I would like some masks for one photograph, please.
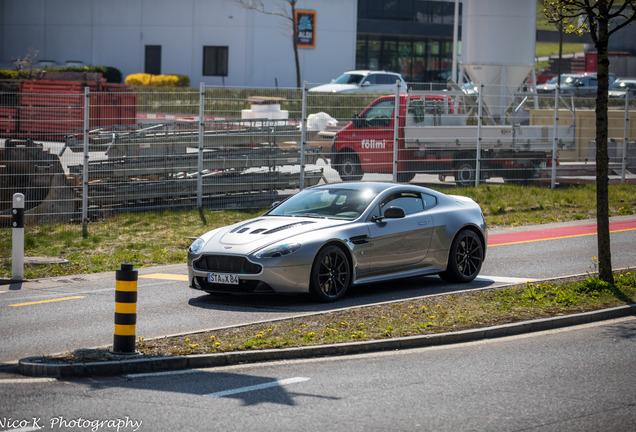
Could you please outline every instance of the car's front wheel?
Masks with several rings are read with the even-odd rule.
[[[463,283],[472,281],[480,272],[484,257],[484,244],[478,235],[473,231],[469,229],[464,229],[458,233],[452,243],[449,253],[449,257],[446,271],[440,273],[440,277],[447,282],[459,282]]]
[[[312,296],[318,300],[325,302],[332,302],[338,300],[346,293],[351,281],[351,267],[348,259],[345,253],[340,247],[333,245],[328,245],[319,251],[314,261],[311,272],[310,289]]]

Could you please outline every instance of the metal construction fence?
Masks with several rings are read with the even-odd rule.
[[[13,193],[25,194],[27,223],[82,221],[105,218],[117,212],[205,207],[212,209],[262,208],[302,188],[317,184],[356,179],[427,183],[451,182],[468,187],[485,181],[524,184],[582,182],[594,176],[595,144],[595,98],[526,93],[508,94],[506,89],[477,87],[468,91],[437,91],[396,88],[394,94],[313,93],[306,84],[302,89],[211,88],[201,84],[199,88],[139,92],[126,86],[69,82],[29,82],[0,91],[0,216],[8,227]],[[610,98],[609,128],[610,174],[623,183],[636,173],[634,102],[628,98]]]

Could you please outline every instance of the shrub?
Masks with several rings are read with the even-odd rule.
[[[100,72],[108,83],[121,83],[122,77],[121,73],[117,68],[106,66],[97,66],[87,65],[89,66],[69,67],[52,67],[44,68],[43,70],[51,72]],[[6,80],[25,79],[38,79],[40,69],[30,69],[28,70],[0,70],[0,79]]]
[[[167,75],[154,75],[142,73],[128,75],[125,80],[126,84],[134,86],[172,87],[188,87],[190,83],[189,77],[177,74]]]
[[[17,79],[18,77],[18,71],[12,70],[0,70],[0,79],[2,80]]]
[[[106,66],[96,66],[88,65],[86,66],[55,67],[46,68],[43,70],[54,72],[101,72],[105,80],[110,83],[121,83],[122,78],[122,74],[117,68]]]

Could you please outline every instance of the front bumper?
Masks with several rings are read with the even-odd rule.
[[[308,293],[311,268],[311,264],[300,264],[294,259],[262,259],[257,262],[249,261],[250,263],[261,267],[258,273],[242,273],[211,269],[201,269],[198,264],[204,256],[188,257],[188,278],[191,288],[208,292],[235,293]],[[239,278],[239,285],[207,283],[209,272],[222,273],[230,273],[237,274]]]

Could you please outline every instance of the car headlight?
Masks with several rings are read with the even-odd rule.
[[[258,258],[272,258],[281,257],[292,253],[298,250],[302,245],[298,243],[294,243],[290,244],[286,244],[278,245],[264,249],[254,255]]]
[[[190,246],[188,251],[192,254],[197,255],[201,253],[205,244],[205,241],[201,238],[197,238]]]

